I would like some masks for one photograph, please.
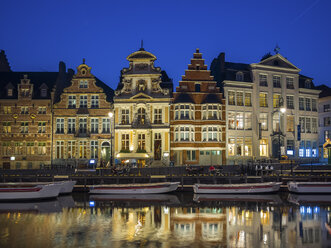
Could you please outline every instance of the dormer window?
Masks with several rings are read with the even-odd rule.
[[[243,81],[243,73],[241,72],[237,72],[236,75],[236,81]]]
[[[87,80],[81,80],[80,83],[79,88],[88,88],[88,84]]]
[[[47,95],[47,89],[41,89],[41,97],[46,97]]]
[[[29,89],[21,89],[21,96],[24,97],[28,97],[30,93]]]
[[[308,78],[305,82],[305,88],[311,89],[309,88],[311,88],[311,82]]]
[[[7,96],[9,97],[13,96],[13,89],[8,89],[7,92]]]

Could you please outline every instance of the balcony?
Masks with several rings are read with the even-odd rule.
[[[90,132],[89,132],[85,129],[80,129],[76,132],[75,137],[79,138],[83,138],[90,137]]]

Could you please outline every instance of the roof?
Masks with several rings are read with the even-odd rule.
[[[217,95],[215,94],[208,94],[204,100],[203,99],[202,104],[209,103],[221,103],[221,101]]]
[[[155,56],[151,53],[141,49],[140,50],[133,53],[128,56],[127,59],[128,60],[130,61],[143,59],[150,60],[156,60],[156,56]]]
[[[50,98],[50,94],[56,84],[59,72],[0,72],[0,88],[6,88],[10,83],[13,87],[13,96],[8,98],[6,90],[0,90],[0,98],[5,99],[18,99],[17,89],[18,89],[17,85],[21,83],[21,79],[24,79],[24,75],[27,75],[27,79],[29,79],[31,84],[33,84],[33,92],[32,99],[46,99]],[[41,94],[40,88],[44,83],[48,88],[46,97],[42,97]]]
[[[315,89],[321,90],[321,94],[320,92],[319,97],[320,98],[331,96],[331,88],[323,84],[322,85],[316,86]]]
[[[96,86],[101,87],[104,91],[106,95],[106,100],[109,102],[113,102],[114,90],[99,79],[95,77],[96,82]]]
[[[174,103],[194,103],[193,99],[187,94],[185,93],[181,93],[178,95],[177,96],[174,101]]]
[[[250,67],[250,65],[249,64],[239,63],[225,62],[225,66],[224,67],[225,69],[224,80],[236,81],[236,76],[237,72],[242,72],[244,76],[244,82],[252,82]]]

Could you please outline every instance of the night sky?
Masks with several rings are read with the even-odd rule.
[[[207,1],[182,0],[170,1],[131,1],[127,0],[119,1],[75,1],[71,0],[41,1],[24,1],[8,0],[1,3],[0,26],[0,49],[5,50],[12,69],[16,71],[57,71],[59,61],[64,61],[68,68],[76,68],[86,57],[86,64],[92,67],[92,73],[113,88],[117,86],[121,69],[128,66],[127,56],[140,48],[140,43],[143,38],[145,50],[153,53],[158,59],[155,64],[165,70],[177,86],[196,48],[200,48],[209,67],[213,58],[217,57],[220,52],[225,52],[227,61],[233,62],[252,63],[258,62],[265,53],[272,52],[277,43],[280,48],[280,53],[300,69],[302,74],[313,77],[316,85],[323,84],[331,85],[330,73],[331,43],[331,0],[273,0],[249,1],[245,0]]]

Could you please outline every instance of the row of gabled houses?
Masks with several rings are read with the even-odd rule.
[[[129,66],[121,71],[121,79],[115,91],[91,73],[91,68],[84,62],[78,66],[76,73],[71,69],[66,70],[64,62],[60,62],[58,72],[12,72],[4,51],[0,51],[0,84],[3,89],[0,93],[0,152],[1,168],[37,168],[51,165],[72,166],[89,165],[106,166],[110,164],[137,164],[141,166],[151,166],[195,164],[202,165],[240,164],[255,159],[279,158],[285,155],[291,158],[318,158],[321,153],[318,130],[321,124],[326,124],[327,130],[331,120],[318,120],[318,106],[320,90],[315,87],[311,78],[301,75],[300,70],[279,54],[266,57],[258,63],[248,64],[226,62],[224,53],[214,60],[209,71],[199,50],[194,53],[190,63],[178,86],[174,91],[172,81],[162,69],[154,66],[155,56],[142,48],[128,56]]]

